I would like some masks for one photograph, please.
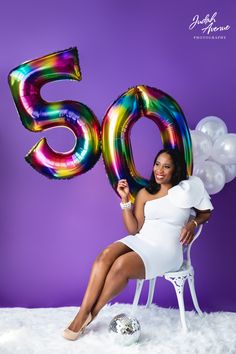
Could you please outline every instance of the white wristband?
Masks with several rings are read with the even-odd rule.
[[[130,201],[126,203],[122,203],[121,201],[120,206],[122,210],[127,209],[131,209],[132,207],[131,201]]]

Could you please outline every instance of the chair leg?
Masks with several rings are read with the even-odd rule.
[[[152,303],[153,299],[154,292],[155,288],[156,278],[152,278],[154,279],[150,279],[149,282],[149,288],[148,297],[146,305],[146,308],[149,308]]]
[[[134,298],[133,303],[133,307],[132,305],[133,310],[137,307],[139,300],[143,284],[144,280],[138,279],[137,280],[136,285],[136,289]]]
[[[194,274],[195,273],[191,272],[188,278],[188,282],[193,303],[196,311],[199,315],[199,316],[203,316],[203,313],[200,308],[199,305],[196,294],[194,282]]]
[[[183,293],[185,281],[187,277],[186,276],[172,277],[168,277],[168,275],[166,275],[165,278],[170,281],[171,281],[174,286],[177,297],[179,307],[181,324],[182,324],[183,331],[186,332],[188,331],[186,323],[185,314],[185,309],[183,297]]]

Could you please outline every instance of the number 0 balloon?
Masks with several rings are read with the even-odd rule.
[[[174,148],[179,150],[184,156],[187,166],[188,175],[192,174],[192,156],[191,139],[189,129],[183,113],[176,101],[168,95],[160,90],[146,86],[138,86],[131,89],[122,95],[110,106],[105,115],[102,126],[102,151],[105,167],[111,184],[115,191],[119,179],[126,178],[129,184],[131,195],[131,199],[134,200],[135,196],[140,188],[146,185],[147,181],[138,174],[133,160],[132,149],[130,142],[130,135],[132,126],[143,116],[149,118],[157,125],[160,130],[162,141],[165,148]]]

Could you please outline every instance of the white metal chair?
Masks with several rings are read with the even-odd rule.
[[[199,225],[192,241],[188,246],[184,246],[184,258],[185,258],[181,267],[178,271],[170,272],[164,274],[165,279],[169,280],[174,286],[177,297],[180,313],[180,317],[183,330],[187,332],[187,328],[185,316],[185,309],[183,296],[184,290],[185,281],[188,280],[190,291],[195,309],[198,314],[202,316],[203,314],[199,306],[196,294],[194,283],[194,269],[191,263],[191,259],[190,254],[192,243],[197,239],[200,234],[202,230],[202,225]],[[136,285],[136,290],[133,302],[133,311],[138,304],[144,280],[138,279]],[[146,308],[150,306],[153,300],[156,278],[154,278],[149,280],[149,290]]]

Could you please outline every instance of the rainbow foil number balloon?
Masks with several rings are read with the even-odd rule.
[[[94,114],[88,107],[81,103],[73,101],[65,101],[49,103],[43,100],[40,94],[40,90],[43,85],[49,82],[57,80],[81,80],[81,75],[78,60],[78,55],[76,47],[68,50],[55,53],[24,63],[11,71],[9,75],[9,83],[16,106],[23,124],[28,129],[34,132],[38,132],[47,129],[60,126],[69,128],[75,134],[75,145],[71,151],[64,153],[59,153],[50,148],[45,138],[41,139],[30,151],[26,157],[26,161],[30,163],[36,170],[48,177],[53,178],[70,178],[86,172],[96,163],[100,156],[100,125]]]
[[[134,200],[138,190],[147,184],[147,180],[141,177],[135,167],[130,140],[130,136],[133,125],[142,117],[150,119],[156,124],[160,131],[164,148],[178,149],[183,155],[186,161],[188,174],[192,174],[192,149],[190,133],[183,112],[175,100],[165,93],[158,89],[146,86],[137,86],[130,89],[119,97],[108,109],[103,120],[102,129],[93,111],[83,104],[75,101],[47,102],[43,100],[40,94],[40,90],[43,85],[51,81],[66,79],[75,80],[81,80],[77,48],[70,49],[58,52],[24,63],[11,71],[9,75],[9,83],[16,106],[23,124],[29,130],[37,132],[58,126],[67,127],[75,134],[75,146],[70,152],[60,153],[50,148],[45,138],[41,139],[30,151],[26,156],[26,160],[38,171],[48,177],[56,179],[71,178],[86,172],[94,166],[100,157],[101,149],[107,174],[111,184],[115,191],[119,179],[126,178],[129,184],[131,193],[131,199]]]
[[[184,154],[189,176],[192,171],[192,158],[191,139],[188,127],[183,113],[175,100],[160,90],[146,86],[136,86],[119,97],[110,107],[105,115],[102,126],[102,152],[105,166],[110,182],[115,190],[118,180],[122,178],[127,179],[131,192],[131,197],[132,201],[140,188],[146,185],[148,181],[141,177],[137,171],[133,160],[132,149],[130,142],[130,135],[132,126],[143,116],[151,120],[159,127],[161,135],[163,146],[167,148],[177,149]]]

